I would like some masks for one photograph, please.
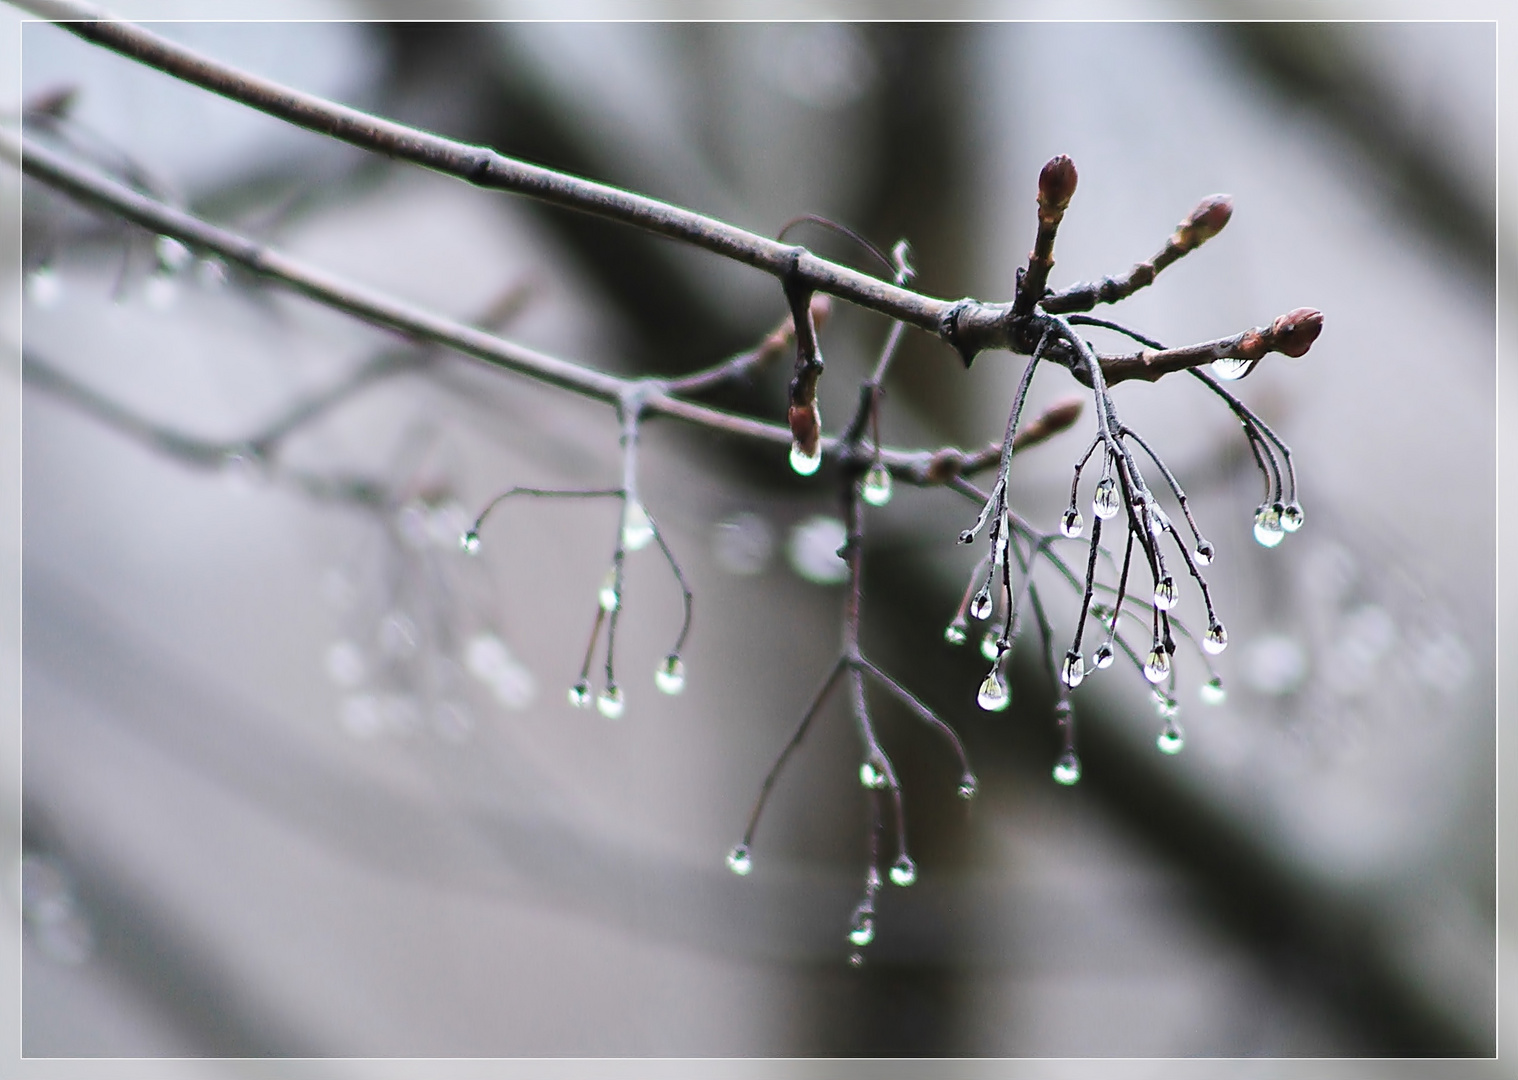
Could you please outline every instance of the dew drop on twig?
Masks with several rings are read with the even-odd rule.
[[[873,464],[864,477],[861,489],[862,498],[871,506],[882,507],[890,502],[893,492],[892,476],[882,462],[877,461]]]
[[[998,668],[993,668],[982,683],[977,696],[977,703],[984,710],[994,712],[1004,711],[1010,705],[1011,695],[1008,686]]]
[[[1081,763],[1077,755],[1072,751],[1066,751],[1057,762],[1052,771],[1052,775],[1055,781],[1065,786],[1071,786],[1078,782],[1081,776]]]
[[[731,872],[740,877],[746,876],[751,872],[752,866],[750,851],[746,844],[740,843],[733,848],[726,856],[726,863]]]
[[[657,688],[662,692],[669,695],[678,695],[683,691],[686,679],[683,661],[677,654],[671,654],[664,659],[656,670],[655,681]]]
[[[655,534],[654,526],[641,502],[634,499],[628,502],[624,511],[622,525],[622,541],[625,548],[630,551],[639,551],[653,541]]]

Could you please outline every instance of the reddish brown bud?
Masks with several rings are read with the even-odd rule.
[[[1206,197],[1177,229],[1184,247],[1196,247],[1219,233],[1230,220],[1233,209],[1231,196],[1220,194]]]
[[[809,457],[815,457],[818,451],[821,436],[820,416],[814,403],[809,405],[791,406],[788,410],[788,423],[794,439],[802,452]]]
[[[1271,326],[1272,348],[1290,357],[1299,357],[1306,354],[1321,332],[1324,319],[1320,311],[1303,307],[1278,317]]]
[[[1040,172],[1038,187],[1038,203],[1041,210],[1062,213],[1068,206],[1075,191],[1078,177],[1073,161],[1067,155],[1058,155],[1050,160]]]

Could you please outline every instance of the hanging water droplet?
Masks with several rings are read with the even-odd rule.
[[[1227,631],[1220,622],[1213,622],[1205,633],[1202,644],[1204,651],[1213,655],[1219,654],[1226,649],[1228,642]]]
[[[907,854],[901,854],[889,871],[890,880],[899,887],[909,887],[917,880],[917,869],[913,860]]]
[[[474,530],[470,530],[461,536],[459,541],[460,547],[465,553],[473,555],[479,552],[481,545],[481,540],[478,532]]]
[[[1093,654],[1093,666],[1098,669],[1105,669],[1111,666],[1114,661],[1114,651],[1110,642],[1103,642]]]
[[[568,692],[568,699],[572,706],[579,708],[588,708],[592,702],[591,685],[589,679],[581,679],[572,686]]]
[[[1281,513],[1280,522],[1282,529],[1287,532],[1294,533],[1298,531],[1304,523],[1305,518],[1301,506],[1294,501],[1284,508]]]
[[[1195,552],[1194,559],[1198,566],[1209,566],[1215,557],[1215,549],[1211,543],[1205,540],[1201,540],[1198,545]]]
[[[1156,585],[1153,597],[1154,606],[1162,610],[1169,610],[1175,607],[1177,600],[1177,593],[1173,579],[1167,575]]]
[[[1199,695],[1204,703],[1211,705],[1221,705],[1226,699],[1226,691],[1220,677],[1214,676],[1202,685],[1199,690]]]
[[[1060,531],[1067,538],[1078,538],[1082,535],[1084,524],[1083,517],[1078,509],[1073,504],[1064,512],[1060,525]]]
[[[736,875],[741,877],[746,876],[751,872],[752,866],[750,851],[746,843],[739,843],[726,855],[726,862],[729,869]]]
[[[625,701],[621,688],[614,684],[608,684],[596,700],[596,708],[605,718],[614,720],[621,717],[625,709]]]
[[[857,912],[854,917],[852,925],[848,935],[848,940],[854,945],[861,948],[867,946],[873,941],[875,934],[875,926],[873,916],[866,912]]]
[[[1148,657],[1143,669],[1146,679],[1152,683],[1160,683],[1168,677],[1171,667],[1170,655],[1157,644]]]
[[[1083,657],[1078,651],[1070,650],[1064,659],[1061,670],[1061,679],[1065,685],[1073,689],[1081,684],[1085,676],[1085,669]]]
[[[1212,362],[1211,367],[1217,378],[1226,381],[1232,381],[1243,378],[1251,372],[1258,363],[1258,359],[1223,358]]]
[[[166,235],[159,235],[155,241],[155,254],[159,267],[166,272],[175,273],[184,268],[192,258],[192,252],[185,244],[176,238]]]
[[[884,788],[888,782],[885,772],[876,765],[874,761],[868,760],[861,764],[859,771],[860,784],[866,789],[875,790]]]
[[[1178,712],[1178,704],[1176,700],[1160,689],[1156,688],[1152,693],[1157,715],[1162,719],[1171,720]]]
[[[799,442],[793,441],[789,458],[791,468],[800,476],[810,476],[816,473],[820,467],[822,457],[820,439],[816,453],[807,456]]]
[[[993,662],[998,660],[1002,651],[1000,644],[999,632],[995,630],[987,630],[981,640],[980,650],[984,658]]]
[[[1156,743],[1158,749],[1163,753],[1169,755],[1179,754],[1184,746],[1184,735],[1180,728],[1173,721],[1168,723],[1157,738]]]
[[[944,638],[947,643],[958,646],[966,643],[968,636],[966,622],[961,618],[957,618],[944,629]]]
[[[1267,504],[1259,507],[1254,519],[1253,534],[1258,543],[1267,548],[1272,548],[1278,545],[1284,537],[1284,531],[1282,527],[1280,510],[1275,506]]]
[[[1009,689],[998,668],[993,668],[981,685],[977,697],[977,703],[984,710],[998,712],[1005,710],[1010,704],[1011,696]]]
[[[978,780],[972,775],[966,773],[957,789],[958,798],[968,801],[974,798],[978,790]]]
[[[667,695],[678,695],[683,691],[686,679],[684,664],[681,658],[675,654],[669,654],[655,671],[655,682],[658,689]]]
[[[620,600],[617,585],[617,569],[614,565],[607,572],[599,588],[598,597],[599,604],[602,609],[609,613],[617,610]]]
[[[972,543],[974,539],[974,531],[966,529],[959,534],[958,543],[966,545]]]
[[[992,602],[989,588],[985,588],[976,594],[971,603],[970,612],[971,616],[978,620],[984,620],[991,614]]]
[[[1149,528],[1152,535],[1158,538],[1171,527],[1171,523],[1165,511],[1157,505],[1151,505],[1148,516]]]
[[[889,503],[892,497],[892,477],[883,463],[878,461],[873,464],[864,477],[861,489],[862,498],[871,506],[880,507]]]
[[[622,529],[622,541],[626,550],[633,551],[641,550],[654,540],[655,533],[654,526],[641,502],[632,499],[626,505],[623,516]]]
[[[1057,762],[1052,771],[1053,778],[1059,783],[1066,786],[1071,786],[1078,782],[1081,776],[1081,763],[1074,751],[1066,751]]]
[[[1099,483],[1094,493],[1093,500],[1093,510],[1096,515],[1104,519],[1109,519],[1117,514],[1119,507],[1119,496],[1115,482],[1111,477],[1104,477]]]
[[[50,309],[56,306],[63,296],[63,282],[56,269],[50,265],[43,265],[38,267],[29,274],[26,281],[26,298],[35,306],[42,309]]]

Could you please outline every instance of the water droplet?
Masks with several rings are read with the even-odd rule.
[[[602,609],[609,613],[617,610],[620,600],[617,588],[617,569],[614,565],[607,572],[599,588],[598,597],[599,604]]]
[[[973,531],[968,529],[963,531],[959,534],[958,541],[960,544],[965,545],[972,543],[974,539],[974,535]]]
[[[654,540],[655,533],[654,526],[641,502],[632,500],[627,503],[624,511],[622,525],[622,541],[626,550],[633,551],[641,550]]]
[[[1161,610],[1170,610],[1177,604],[1177,593],[1173,579],[1167,576],[1158,583],[1154,591],[1153,600],[1155,606]]]
[[[1119,496],[1115,482],[1111,477],[1104,477],[1099,483],[1094,493],[1093,500],[1093,509],[1096,515],[1104,519],[1109,519],[1117,514],[1119,507]]]
[[[957,618],[944,629],[944,640],[948,643],[956,646],[965,644],[968,636],[966,622],[961,618]]]
[[[787,549],[787,554],[793,570],[805,580],[822,585],[841,584],[849,579],[849,565],[838,553],[848,540],[847,528],[840,519],[826,515],[815,515],[799,523],[792,528]]]
[[[178,239],[167,235],[159,235],[155,242],[155,254],[159,267],[166,272],[175,273],[184,268],[193,257],[189,248]]]
[[[885,787],[888,781],[885,772],[881,769],[870,759],[860,765],[859,772],[860,783],[865,789],[877,790]]]
[[[1144,667],[1144,674],[1147,680],[1156,684],[1165,680],[1170,673],[1171,665],[1169,654],[1157,645],[1150,653]]]
[[[624,694],[616,684],[608,684],[596,700],[596,708],[605,718],[614,720],[619,718],[623,715],[625,708]]]
[[[1203,649],[1208,653],[1214,655],[1221,653],[1226,649],[1228,643],[1227,632],[1221,623],[1215,622],[1210,625],[1205,633],[1202,644]]]
[[[1226,691],[1220,677],[1214,676],[1199,687],[1199,696],[1204,703],[1211,705],[1221,705],[1226,699]]]
[[[1280,520],[1281,527],[1285,532],[1295,533],[1303,526],[1305,518],[1302,509],[1298,503],[1292,502],[1282,510]]]
[[[855,916],[847,939],[857,947],[866,947],[873,941],[875,934],[875,924],[872,915],[864,912],[858,912]]]
[[[1180,728],[1173,721],[1168,723],[1157,738],[1156,743],[1158,749],[1163,753],[1169,755],[1176,755],[1184,748],[1184,735]]]
[[[968,801],[974,798],[978,790],[978,780],[972,775],[966,774],[963,778],[957,790],[958,796],[962,799]]]
[[[1156,688],[1152,694],[1157,715],[1162,719],[1169,720],[1178,714],[1178,702],[1160,689]]]
[[[591,682],[587,679],[581,679],[572,686],[568,692],[568,699],[572,706],[579,708],[588,708],[591,704],[592,697],[591,692]]]
[[[1064,659],[1061,670],[1061,679],[1065,685],[1073,689],[1081,684],[1085,676],[1085,669],[1083,657],[1078,651],[1070,650]]]
[[[861,968],[865,961],[862,953],[856,951],[851,954],[848,961],[850,965],[855,968]]]
[[[1171,527],[1171,523],[1165,511],[1157,505],[1151,505],[1148,516],[1150,532],[1154,537],[1159,537]]]
[[[669,654],[655,671],[655,682],[658,689],[667,695],[678,695],[683,691],[686,681],[685,668],[682,660],[677,654]]]
[[[470,530],[461,536],[459,541],[460,547],[465,553],[473,555],[479,552],[481,545],[481,540],[478,532],[474,530]]]
[[[810,476],[816,473],[820,467],[822,457],[820,439],[817,451],[814,455],[807,455],[803,450],[799,442],[793,441],[789,457],[789,461],[792,468],[799,476]]]
[[[861,494],[865,501],[872,506],[881,507],[889,503],[892,497],[892,477],[883,463],[877,461],[867,472],[862,483]]]
[[[977,697],[977,703],[984,710],[995,712],[1003,711],[1009,706],[1011,699],[1010,691],[998,668],[993,668],[981,685]]]
[[[746,876],[751,872],[752,862],[749,847],[744,843],[739,843],[726,855],[726,862],[729,869],[736,875],[741,877]]]
[[[1215,549],[1211,543],[1204,540],[1198,543],[1195,553],[1194,560],[1198,566],[1209,566],[1215,557]]]
[[[1057,762],[1052,771],[1053,778],[1059,783],[1066,786],[1071,786],[1078,782],[1081,776],[1081,763],[1077,755],[1072,751],[1066,751]]]
[[[1258,363],[1258,359],[1247,359],[1226,358],[1213,361],[1210,367],[1217,378],[1226,381],[1232,381],[1243,378],[1251,372]]]
[[[1114,651],[1110,642],[1104,642],[1095,652],[1093,656],[1093,666],[1098,669],[1105,669],[1111,666],[1114,661]]]
[[[999,632],[995,630],[987,630],[981,640],[980,650],[984,658],[993,662],[998,660],[1002,651],[1000,644]]]
[[[1060,532],[1067,538],[1079,538],[1082,534],[1084,526],[1083,516],[1073,504],[1064,512],[1060,525]]]
[[[976,620],[984,620],[991,614],[992,602],[989,588],[982,590],[976,594],[972,601],[970,613]]]
[[[895,862],[889,872],[890,880],[899,887],[909,887],[917,880],[917,869],[913,860],[903,853]]]
[[[27,299],[35,306],[42,309],[50,309],[56,307],[63,295],[63,284],[61,276],[52,265],[43,265],[32,271],[27,277],[26,290]]]
[[[1258,507],[1254,520],[1253,533],[1258,543],[1267,548],[1272,548],[1278,545],[1284,536],[1279,508],[1269,504]]]

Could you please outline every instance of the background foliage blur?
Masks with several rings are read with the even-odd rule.
[[[827,486],[796,480],[780,458],[660,424],[648,428],[642,487],[697,589],[686,695],[660,699],[650,677],[679,611],[653,558],[631,562],[621,654],[631,703],[617,725],[565,704],[615,523],[607,507],[513,506],[473,563],[450,547],[459,520],[509,485],[598,486],[615,476],[616,430],[609,413],[445,357],[406,362],[283,442],[273,470],[243,453],[194,469],[32,384],[24,398],[24,786],[9,902],[20,914],[24,1053],[40,1056],[982,1055],[1467,1056],[1493,1053],[1495,1036],[1495,39],[1491,24],[433,25],[358,22],[163,27],[218,57],[374,111],[701,209],[766,234],[803,211],[844,221],[883,245],[907,236],[926,293],[1004,297],[1031,238],[1033,177],[1052,153],[1070,153],[1082,178],[1056,251],[1058,284],[1121,270],[1151,253],[1201,195],[1234,194],[1230,228],[1116,314],[1170,344],[1220,336],[1306,303],[1327,313],[1324,337],[1300,362],[1274,357],[1239,387],[1297,453],[1308,526],[1273,552],[1248,539],[1258,482],[1236,424],[1181,380],[1118,388],[1119,405],[1181,477],[1220,556],[1212,579],[1230,635],[1225,706],[1183,697],[1187,752],[1163,759],[1142,680],[1115,670],[1076,693],[1085,779],[1069,791],[1048,780],[1055,740],[1039,673],[1027,666],[1011,713],[991,717],[970,704],[982,664],[940,638],[970,561],[952,542],[968,511],[946,493],[900,491],[869,534],[866,647],[963,730],[983,793],[965,812],[944,754],[903,715],[881,714],[905,782],[919,885],[886,893],[869,965],[850,971],[842,935],[863,866],[864,810],[850,723],[830,711],[782,782],[742,882],[721,866],[760,780],[836,650],[837,593],[806,571],[807,521],[834,512]],[[636,233],[364,158],[33,25],[22,34],[22,95],[78,84],[78,119],[202,212],[336,270],[469,319],[508,292],[525,298],[506,335],[620,372],[685,372],[753,343],[784,310],[768,279]],[[204,265],[160,273],[147,238],[25,186],[23,272],[36,271],[12,342],[161,427],[229,445],[396,343]],[[889,389],[882,434],[899,446],[999,436],[1018,367],[985,355],[967,376],[945,348],[911,337]],[[842,310],[825,331],[824,418],[844,416],[885,327]],[[1050,527],[1085,426],[1031,453],[1015,473],[1017,506]],[[293,473],[375,484],[393,496],[383,512],[310,496],[285,479]],[[777,415],[780,375],[728,403]],[[383,6],[331,4],[316,19],[382,19]],[[1075,384],[1050,370],[1035,385],[1036,404],[1069,395]],[[185,1075],[220,1075],[226,1065],[181,1063]]]

